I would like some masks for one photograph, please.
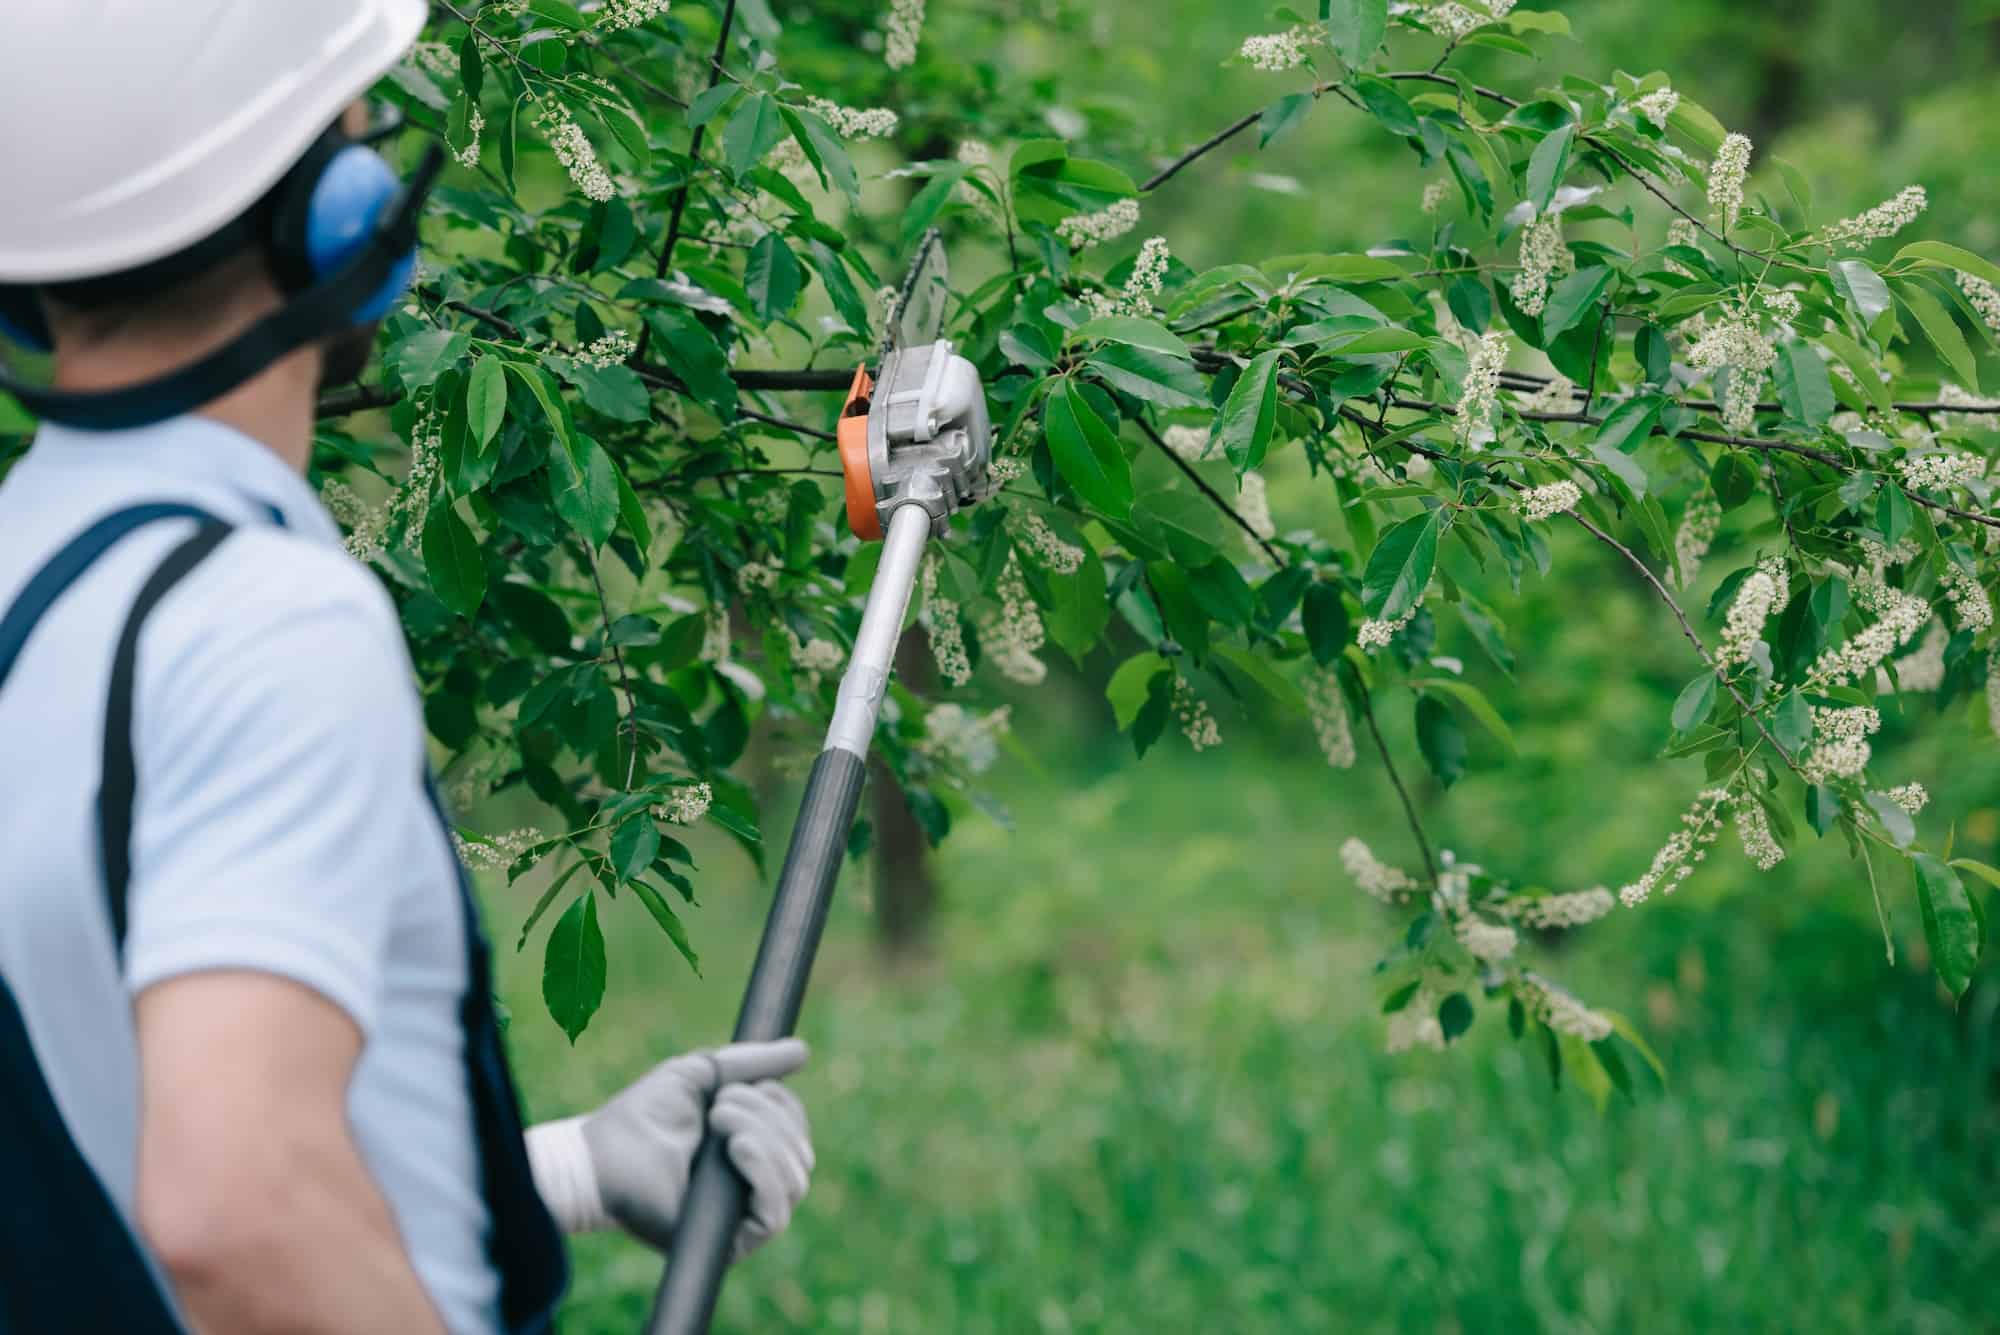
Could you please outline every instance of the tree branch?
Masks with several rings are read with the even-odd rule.
[[[1428,876],[1430,886],[1435,889],[1438,879],[1438,868],[1413,801],[1397,769],[1377,721],[1369,692],[1364,689],[1357,693],[1362,705],[1364,721],[1400,800],[1408,823],[1420,851]]]
[[[1171,448],[1143,416],[1134,419],[1142,431],[1159,449],[1211,502],[1231,519],[1255,542],[1260,546],[1276,567],[1283,568],[1286,563],[1280,551],[1271,543],[1262,537],[1251,524],[1184,459]]]
[[[606,595],[598,569],[596,557],[592,554],[588,564],[599,604],[606,644],[613,657],[622,688],[626,694],[628,710],[626,724],[630,747],[627,772],[624,787],[627,792],[631,791],[635,779],[639,753],[638,699],[621,648],[614,640]]]
[[[1256,122],[1263,115],[1261,109],[1246,114],[1187,151],[1140,185],[1140,193],[1151,193],[1200,157],[1220,146]]]

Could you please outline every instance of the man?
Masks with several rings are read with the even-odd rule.
[[[53,351],[52,386],[11,385],[45,424],[0,489],[0,1166],[0,1332],[480,1332],[545,1330],[567,1273],[557,1232],[616,1226],[667,1247],[703,1128],[723,1136],[753,1198],[739,1251],[784,1227],[813,1166],[803,1109],[775,1080],[804,1061],[798,1042],[733,1046],[666,1062],[597,1112],[522,1132],[491,1006],[485,942],[427,781],[421,713],[392,605],[374,578],[342,553],[336,528],[305,481],[318,389],[356,370],[376,320],[406,280],[424,178],[405,187],[371,151],[352,145],[353,102],[407,50],[426,16],[424,0],[195,0],[136,6],[107,0],[27,0],[10,6],[0,56],[0,318]]]

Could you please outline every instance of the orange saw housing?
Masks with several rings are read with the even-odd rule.
[[[844,477],[847,514],[851,530],[864,541],[877,541],[883,537],[868,456],[868,421],[874,384],[865,366],[858,368],[837,426],[837,443]]]

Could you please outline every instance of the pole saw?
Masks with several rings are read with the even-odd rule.
[[[888,321],[875,376],[858,367],[837,427],[849,525],[858,538],[885,542],[823,747],[808,777],[797,820],[735,1028],[734,1041],[771,1040],[789,1036],[795,1028],[861,792],[867,756],[927,539],[945,535],[952,514],[988,493],[991,426],[976,368],[940,336],[949,298],[945,253],[934,228],[921,240]],[[701,1335],[708,1330],[745,1204],[745,1187],[726,1159],[723,1141],[710,1135],[697,1155],[673,1246],[646,1331],[650,1335]]]

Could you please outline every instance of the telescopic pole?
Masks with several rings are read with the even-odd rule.
[[[773,1040],[793,1033],[829,907],[864,779],[865,762],[932,520],[920,503],[896,508],[888,524],[883,551],[822,751],[812,769],[734,1033],[735,1042]],[[646,1335],[703,1335],[708,1329],[745,1205],[744,1185],[727,1160],[722,1140],[710,1135],[699,1153]]]

